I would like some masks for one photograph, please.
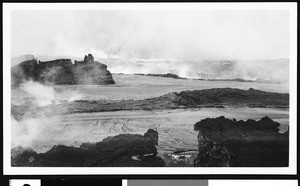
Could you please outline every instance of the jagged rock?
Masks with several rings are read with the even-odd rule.
[[[93,58],[90,54],[83,62],[79,62],[77,60],[74,65],[73,71],[77,84],[114,84],[114,81],[111,74],[107,69],[107,66],[96,61],[95,62]]]
[[[155,130],[149,129],[144,136],[136,134],[121,134],[113,137],[109,137],[100,142],[94,144],[90,143],[83,143],[79,148],[75,147],[70,147],[62,145],[55,146],[45,153],[37,154],[33,149],[24,151],[21,147],[12,149],[13,154],[12,158],[13,166],[29,166],[44,167],[42,166],[51,167],[123,167],[158,167],[165,166],[165,164],[161,158],[157,157],[157,150],[154,144],[157,144],[158,134]]]
[[[153,142],[154,145],[158,145],[158,132],[152,129],[150,129],[144,134],[144,138],[145,137],[149,139]]]
[[[18,85],[24,81],[29,80],[37,81],[43,83],[49,83],[61,85],[67,85],[86,84],[90,85],[113,84],[115,83],[110,72],[107,70],[107,66],[99,62],[94,60],[93,56],[90,54],[85,57],[84,61],[75,61],[75,64],[73,65],[70,59],[61,59],[50,61],[43,62],[39,62],[35,59],[23,62],[16,66],[12,67],[12,85]]]
[[[90,54],[87,55],[89,56],[85,55],[84,60],[84,62],[89,63],[93,63],[94,61],[94,57]]]
[[[238,121],[225,118],[224,116],[216,118],[209,118],[202,120],[194,125],[194,130],[199,131],[198,138],[198,146],[199,154],[194,163],[195,166],[208,167],[222,167],[226,166],[249,167],[279,167],[288,166],[288,152],[289,148],[288,137],[288,131],[284,134],[280,134],[278,128],[280,124],[267,117],[265,117],[258,121],[252,120],[243,121],[243,120]]]
[[[196,153],[188,154],[183,154],[167,153],[163,153],[161,156],[164,161],[168,167],[193,167],[194,165],[194,161],[197,157],[197,155]]]

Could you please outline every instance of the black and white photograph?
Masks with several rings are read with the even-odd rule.
[[[297,60],[296,13],[297,5],[293,3],[189,3],[139,3],[82,3],[66,4],[45,3],[5,4],[4,9],[4,62],[4,159],[4,170],[8,173],[28,172],[57,174],[66,169],[83,174],[145,174],[171,174],[260,173],[296,172],[296,104]]]

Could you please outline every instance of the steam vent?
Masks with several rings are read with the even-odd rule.
[[[25,61],[13,67],[12,68],[12,85],[18,85],[24,81],[31,80],[46,84],[48,83],[52,84],[61,85],[100,85],[115,84],[112,76],[106,65],[94,60],[92,54],[85,55],[85,56],[83,61],[75,61],[74,65],[70,59],[60,59],[49,61],[40,62],[35,59]]]

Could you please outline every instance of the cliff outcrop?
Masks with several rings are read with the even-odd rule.
[[[83,61],[76,61],[74,65],[70,59],[61,59],[49,61],[41,62],[35,59],[25,61],[13,67],[11,72],[12,78],[12,85],[16,86],[25,81],[31,80],[47,84],[47,83],[59,85],[98,85],[113,84],[115,83],[111,74],[107,69],[107,66],[99,62],[94,60],[93,56],[90,54],[85,57]]]

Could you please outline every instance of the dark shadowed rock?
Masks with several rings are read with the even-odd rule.
[[[158,134],[155,130],[149,129],[144,136],[136,134],[121,134],[113,137],[109,137],[100,142],[94,144],[90,143],[83,143],[79,148],[75,147],[70,147],[62,145],[55,146],[45,153],[38,154],[31,149],[29,150],[24,150],[20,147],[12,149],[13,154],[12,158],[13,166],[34,166],[41,167],[45,166],[50,167],[119,167],[158,167],[165,166],[165,164],[161,158],[157,157],[157,150],[154,144],[157,144]]]
[[[92,85],[113,84],[115,83],[110,72],[107,70],[107,66],[99,62],[94,60],[93,56],[90,54],[87,56],[85,56],[84,61],[75,61],[75,64],[73,65],[70,59],[61,59],[50,61],[43,62],[39,62],[35,59],[23,62],[16,66],[12,67],[12,85],[18,85],[24,81],[30,80],[37,81],[43,83],[48,83],[62,85],[70,85],[83,84]]]
[[[158,77],[172,78],[175,79],[186,79],[188,78],[184,78],[179,76],[175,74],[170,73],[162,74],[150,74],[152,73],[148,74],[137,73],[133,75],[149,76]]]
[[[20,64],[22,62],[35,59],[36,60],[35,56],[30,54],[24,54],[26,55],[22,55],[17,57],[12,57],[11,60],[11,66],[14,66]]]
[[[12,86],[18,85],[24,81],[25,80],[35,79],[37,76],[37,63],[38,63],[34,58],[33,60],[29,60],[21,63],[20,64],[15,66],[11,68],[11,72],[12,78],[11,80]]]
[[[84,60],[84,62],[89,63],[93,63],[94,61],[94,57],[90,54],[87,55],[89,56],[85,55]]]
[[[103,154],[101,162],[102,166],[118,166],[118,164],[124,164],[124,166],[139,166],[139,165],[146,166],[163,166],[164,164],[162,160],[156,156],[157,152],[155,145],[157,145],[158,139],[158,133],[150,128],[144,135],[144,136],[136,134],[121,134],[113,137],[109,137],[100,142],[95,145],[96,149]],[[149,165],[149,161],[153,163],[153,165]],[[143,164],[142,162],[147,163],[143,165]]]
[[[89,54],[84,61],[81,62],[75,61],[73,71],[75,78],[77,84],[113,84],[115,83],[110,72],[107,70],[107,66],[99,62],[95,61],[94,61],[93,57]]]
[[[179,93],[179,104],[184,105],[188,107],[194,107],[198,105],[213,104],[236,105],[243,105],[252,107],[271,106],[281,106],[285,107],[289,105],[289,94],[278,93],[268,92],[257,90],[251,88],[247,90],[238,89],[234,88],[215,88],[211,89],[207,89],[190,91],[183,91]]]
[[[195,161],[195,166],[208,167],[233,166],[238,167],[281,167],[288,166],[288,152],[289,148],[288,131],[284,134],[280,134],[278,128],[280,124],[267,117],[265,117],[258,121],[252,120],[243,121],[243,120],[238,121],[225,118],[224,116],[216,118],[209,118],[202,120],[194,125],[194,130],[199,131],[198,138],[198,145],[199,153],[198,157]]]
[[[149,139],[153,142],[154,145],[158,145],[158,132],[152,129],[150,129],[144,134],[144,138],[145,137]]]
[[[36,72],[36,77],[32,80],[37,81],[43,83],[53,83],[58,85],[71,84],[76,84],[75,77],[73,71],[73,65],[70,59],[61,59],[52,61],[45,62],[41,62],[37,65]]]
[[[18,146],[11,149],[11,157],[12,163],[11,161],[12,166],[31,166],[33,165],[34,157],[36,157],[38,154],[30,148],[24,148],[20,146]]]

